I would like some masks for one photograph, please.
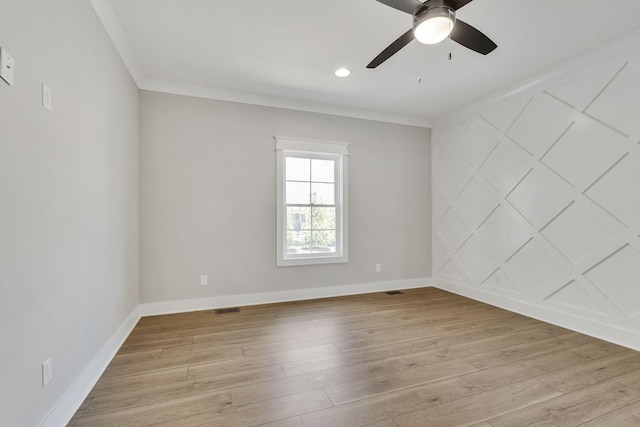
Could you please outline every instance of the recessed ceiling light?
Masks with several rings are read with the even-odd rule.
[[[338,77],[346,77],[350,75],[351,73],[352,72],[348,69],[344,68],[340,68],[335,71],[335,75]]]

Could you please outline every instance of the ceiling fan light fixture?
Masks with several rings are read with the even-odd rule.
[[[413,30],[415,38],[421,43],[426,44],[436,44],[447,38],[451,32],[455,23],[455,11],[447,6],[430,8],[425,12],[414,17],[414,26]]]

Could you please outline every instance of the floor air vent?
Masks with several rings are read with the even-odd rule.
[[[231,308],[227,308],[217,309],[215,310],[215,314],[219,314],[236,313],[240,311],[238,307],[233,307]]]
[[[385,293],[388,295],[396,295],[403,294],[403,292],[401,291],[389,291]]]

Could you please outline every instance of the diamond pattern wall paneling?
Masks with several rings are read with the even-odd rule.
[[[591,120],[583,119],[575,122],[542,159],[543,163],[556,172],[574,186],[580,188],[586,188],[605,172],[626,153],[625,140],[621,135],[601,124]]]
[[[512,294],[517,295],[522,294],[517,289],[515,284],[509,277],[505,275],[502,269],[498,269],[488,278],[483,282],[483,285],[493,291],[495,291],[501,294]]]
[[[556,186],[541,173],[541,168],[536,168],[531,171],[515,188],[509,195],[507,199],[522,215],[525,219],[535,226],[542,226],[562,209],[567,206],[569,201],[568,197],[561,189]]]
[[[565,210],[546,227],[540,233],[575,265],[578,264],[588,256],[610,240],[612,236],[607,228],[582,208],[574,203],[573,203]]]
[[[527,161],[523,157],[520,150],[506,142],[500,142],[497,146],[486,160],[479,170],[480,175],[499,192],[504,193],[508,193],[525,175],[529,169]]]
[[[540,246],[536,240],[532,239],[506,263],[515,273],[526,286],[529,290],[536,293],[557,281],[563,274],[562,266],[558,263]]]
[[[570,283],[559,289],[545,299],[546,301],[566,307],[601,315],[605,314],[599,304],[588,294],[583,289],[583,288],[574,281],[571,281]]]
[[[508,131],[507,136],[523,147],[526,151],[537,157],[544,153],[562,134],[572,124],[572,112],[571,108],[555,99],[545,94],[540,94],[534,97]],[[544,127],[539,125],[541,121],[545,123]]]
[[[591,66],[537,86],[520,95],[500,101],[445,127],[433,129],[434,157],[434,190],[435,205],[434,280],[455,284],[456,289],[468,289],[471,296],[481,293],[548,309],[576,319],[587,319],[626,331],[640,331],[640,150],[640,48],[634,48]]]
[[[616,130],[627,135],[640,135],[640,122],[638,119],[638,111],[640,111],[640,85],[638,85],[638,77],[640,74],[640,64],[629,63],[620,72],[586,110],[587,114]]]
[[[547,93],[577,109],[582,110],[588,106],[595,98],[603,88],[607,85],[620,70],[620,66],[610,65],[596,71],[591,72],[586,75],[575,78],[546,90]]]
[[[530,234],[525,231],[518,223],[503,207],[499,207],[492,214],[480,227],[479,231],[486,240],[500,255],[502,261],[506,261],[512,255],[530,239]]]
[[[479,240],[475,236],[471,236],[462,246],[457,252],[456,255],[471,277],[476,281],[483,281],[491,272],[495,267],[495,261],[488,251],[483,247]]]
[[[628,156],[623,159],[604,176],[589,189],[585,194],[615,218],[627,226],[632,226],[640,221],[640,190],[636,187],[640,181],[640,161],[630,156]],[[625,188],[631,191],[626,194],[619,194],[619,188]]]
[[[498,141],[494,133],[482,126],[477,122],[472,122],[467,128],[456,143],[455,148],[460,154],[473,168],[477,168],[486,158]]]

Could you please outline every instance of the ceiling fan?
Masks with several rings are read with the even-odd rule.
[[[473,0],[376,0],[381,3],[412,15],[413,19],[413,28],[402,35],[384,50],[368,64],[366,68],[375,68],[391,57],[415,38],[420,42],[426,44],[435,44],[449,37],[454,41],[468,48],[484,55],[493,51],[497,46],[493,41],[477,29],[463,21],[456,18],[456,11]]]

